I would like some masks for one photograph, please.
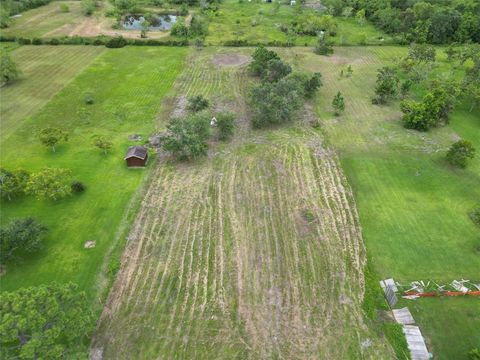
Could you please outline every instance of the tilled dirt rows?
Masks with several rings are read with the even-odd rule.
[[[359,305],[363,294],[363,267],[365,258],[355,205],[334,155],[313,140],[310,145],[267,143],[247,152],[241,149],[215,162],[201,165],[158,168],[131,233],[120,272],[102,316],[94,346],[103,349],[103,357],[120,359],[143,358],[147,359],[194,358],[308,359],[383,358],[386,351],[363,323]]]

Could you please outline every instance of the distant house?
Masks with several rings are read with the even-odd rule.
[[[146,148],[142,146],[129,146],[128,150],[124,159],[126,162],[128,167],[145,167],[148,159],[148,153],[147,148]]]

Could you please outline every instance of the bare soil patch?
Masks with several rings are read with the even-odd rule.
[[[220,54],[218,55],[217,55],[213,58],[212,62],[216,67],[223,68],[221,67],[238,66],[245,65],[251,61],[251,57],[245,55],[239,54]]]

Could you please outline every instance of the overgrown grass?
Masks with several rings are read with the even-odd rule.
[[[285,43],[288,36],[279,29],[282,24],[290,26],[293,21],[301,21],[306,14],[315,13],[312,9],[304,8],[301,13],[297,13],[295,7],[282,4],[277,12],[273,11],[274,5],[263,1],[241,2],[237,0],[226,0],[220,4],[220,9],[217,14],[213,14],[210,20],[209,33],[206,39],[206,44],[219,45],[231,40],[246,40],[250,43],[262,42],[267,43],[277,41]],[[353,19],[335,18],[338,24],[338,34],[331,39],[337,44],[348,45],[359,45],[363,40],[369,44],[380,44],[383,37],[385,42],[390,40],[387,36],[376,29],[370,24],[360,25]],[[295,44],[300,46],[313,45],[316,41],[316,36],[298,36],[295,40]],[[321,13],[316,13],[319,17]]]
[[[142,181],[145,171],[126,169],[123,158],[127,147],[132,144],[126,137],[131,133],[141,134],[145,140],[155,127],[155,118],[160,110],[163,97],[169,92],[176,77],[183,65],[183,60],[188,50],[183,48],[148,48],[129,47],[121,49],[108,50],[94,61],[88,68],[58,94],[35,116],[26,120],[6,139],[2,139],[1,166],[8,168],[20,167],[33,171],[43,167],[55,167],[71,169],[75,178],[87,184],[86,192],[57,202],[39,201],[29,197],[12,202],[2,202],[2,224],[16,217],[33,216],[49,227],[44,250],[26,259],[24,263],[9,265],[2,281],[2,290],[13,290],[20,287],[56,281],[74,281],[91,297],[97,294],[95,280],[100,270],[106,253],[113,243],[130,198]],[[42,146],[36,137],[37,130],[47,126],[57,126],[70,132],[70,142],[60,145],[55,153]],[[107,156],[92,145],[92,137],[97,134],[107,136],[115,145]],[[87,119],[79,117],[78,110],[87,106],[83,103],[83,94],[88,91],[94,93],[95,103],[86,107],[91,116]],[[36,83],[35,77],[52,67],[63,66],[61,57],[52,60],[32,76],[31,83]],[[28,101],[29,86],[12,101]],[[86,240],[96,240],[96,248],[88,250],[82,248]],[[74,47],[75,51],[90,51],[90,47]],[[5,87],[1,92],[7,97],[12,88]],[[30,60],[35,65],[35,52]],[[42,51],[43,47],[35,47],[36,51]],[[24,58],[19,58],[20,66]]]

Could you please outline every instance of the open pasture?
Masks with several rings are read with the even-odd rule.
[[[480,197],[480,160],[478,156],[466,170],[453,169],[445,162],[445,154],[449,146],[460,137],[472,141],[475,147],[480,148],[480,126],[478,110],[469,112],[468,105],[460,103],[452,115],[451,125],[424,133],[404,129],[401,124],[398,102],[382,106],[371,105],[377,68],[393,63],[400,56],[406,54],[407,49],[399,47],[350,47],[336,49],[331,57],[319,57],[303,49],[285,50],[285,55],[298,62],[300,67],[322,73],[325,83],[318,96],[317,111],[332,146],[337,150],[348,180],[352,185],[357,203],[366,246],[372,266],[380,278],[392,278],[403,283],[418,280],[450,281],[463,278],[478,281],[480,265],[478,252],[479,231],[467,216]],[[407,302],[429,342],[429,349],[440,359],[465,359],[468,351],[479,342],[477,330],[480,326],[480,304],[477,298],[457,300],[419,300],[414,304]],[[338,90],[345,98],[346,111],[341,116],[335,117],[330,103]],[[434,71],[439,74],[449,67],[441,50],[437,50],[438,68]],[[351,78],[340,77],[340,71],[349,65],[353,66],[353,74]],[[425,91],[424,85],[413,88],[413,96],[419,96]]]
[[[159,163],[131,231],[122,260],[122,266],[101,317],[93,344],[93,350],[103,352],[104,358],[115,357],[121,359],[136,358],[285,358],[294,359],[317,358],[391,358],[391,350],[364,322],[361,307],[364,289],[363,270],[366,258],[353,196],[334,153],[324,145],[322,135],[308,127],[308,120],[315,116],[308,108],[297,126],[269,131],[252,131],[241,123],[248,118],[243,97],[250,81],[242,67],[214,68],[211,57],[217,53],[243,52],[251,50],[226,50],[210,48],[193,54],[176,84],[177,94],[196,94],[204,88],[215,109],[228,105],[237,114],[238,136],[229,144],[213,144],[209,157],[196,164],[177,164]]]

